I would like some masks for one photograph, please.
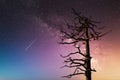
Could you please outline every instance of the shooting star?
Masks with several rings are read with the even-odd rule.
[[[26,52],[27,50],[28,52],[29,48],[31,48],[31,47],[37,40],[37,38],[35,38],[25,49]]]

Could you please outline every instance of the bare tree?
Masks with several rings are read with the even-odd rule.
[[[63,29],[61,29],[61,31],[62,35],[60,44],[70,44],[74,45],[77,50],[76,52],[70,53],[69,54],[65,56],[61,55],[62,58],[65,58],[64,62],[65,64],[62,68],[66,67],[70,68],[74,68],[75,69],[74,72],[68,75],[62,77],[70,78],[76,75],[84,74],[86,76],[86,80],[91,80],[91,71],[97,72],[96,71],[95,69],[91,69],[91,58],[92,58],[90,54],[90,46],[89,42],[92,40],[97,40],[101,37],[108,33],[109,32],[103,33],[101,32],[97,25],[99,22],[94,21],[82,15],[80,15],[82,14],[75,11],[77,10],[73,9],[72,8],[72,13],[75,17],[74,18],[75,21],[71,24],[67,22],[66,21],[67,30]],[[79,46],[75,46],[80,42],[84,42],[85,44],[85,52],[84,54],[81,50],[81,47]],[[80,59],[76,58],[74,58],[71,56],[76,55],[77,55],[77,54],[82,57]],[[66,41],[70,39],[72,41]]]

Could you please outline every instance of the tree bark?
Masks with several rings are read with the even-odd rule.
[[[86,80],[91,80],[91,62],[90,49],[89,41],[89,37],[88,33],[89,35],[88,31],[88,27],[86,27],[86,60],[87,58],[86,63],[86,71],[85,76],[86,74]]]

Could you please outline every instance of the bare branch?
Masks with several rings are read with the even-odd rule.
[[[80,52],[73,52],[75,53],[70,53],[66,56],[60,55],[62,58],[65,58],[78,53]]]
[[[100,35],[97,36],[100,37],[104,36],[113,30],[110,30]]]
[[[77,48],[79,52],[79,54],[80,54],[85,57],[87,55],[85,55],[81,52],[80,47],[77,47]]]
[[[59,44],[74,44],[80,41],[74,41],[72,42],[59,42]]]
[[[85,69],[85,64],[86,60],[80,59],[72,59],[71,57],[69,58],[63,62],[65,63],[69,63],[69,66],[67,65],[68,66],[64,65],[67,67],[74,67],[83,66]],[[81,63],[81,61],[82,61],[82,62]]]
[[[95,69],[91,69],[91,71],[96,72],[96,70]]]
[[[73,59],[73,61],[83,61],[83,62],[87,60],[81,59]]]
[[[60,68],[62,68],[69,67],[67,68],[79,67],[83,65],[71,65],[73,66],[69,65],[65,65]]]
[[[70,78],[76,75],[84,74],[86,73],[74,73],[76,74],[72,73],[74,74],[70,74],[66,76],[63,76],[63,78]]]
[[[77,11],[73,8],[72,7],[72,12],[75,16],[82,17],[80,16],[81,12],[80,13],[76,12]]]
[[[79,67],[77,67],[78,69],[85,72],[86,70],[83,69]]]
[[[73,36],[70,36],[72,35],[62,30],[60,31],[65,35],[69,37],[69,40],[71,38],[76,40],[77,39]]]

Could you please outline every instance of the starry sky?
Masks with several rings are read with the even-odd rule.
[[[98,26],[105,26],[105,31],[108,30],[112,30],[111,32],[99,40],[94,42],[91,42],[91,55],[93,56],[92,63],[93,67],[96,68],[97,72],[92,74],[93,80],[120,80],[120,62],[119,64],[120,51],[119,46],[120,48],[120,42],[119,44],[120,39],[119,35],[120,33],[119,28],[120,30],[119,24],[120,26],[120,0],[0,0],[0,80],[43,80],[43,79],[47,80],[47,79],[51,80],[55,79],[56,80],[61,80],[61,76],[69,73],[69,69],[61,69],[59,68],[63,65],[62,63],[63,59],[58,55],[61,54],[65,54],[73,50],[73,47],[60,45],[58,44],[60,36],[59,29],[64,23],[64,19],[69,21],[73,16],[71,16],[71,8],[75,8],[76,10],[89,17],[91,17],[95,20],[101,22]],[[76,77],[71,78],[71,80],[80,80],[81,77],[78,76]]]

